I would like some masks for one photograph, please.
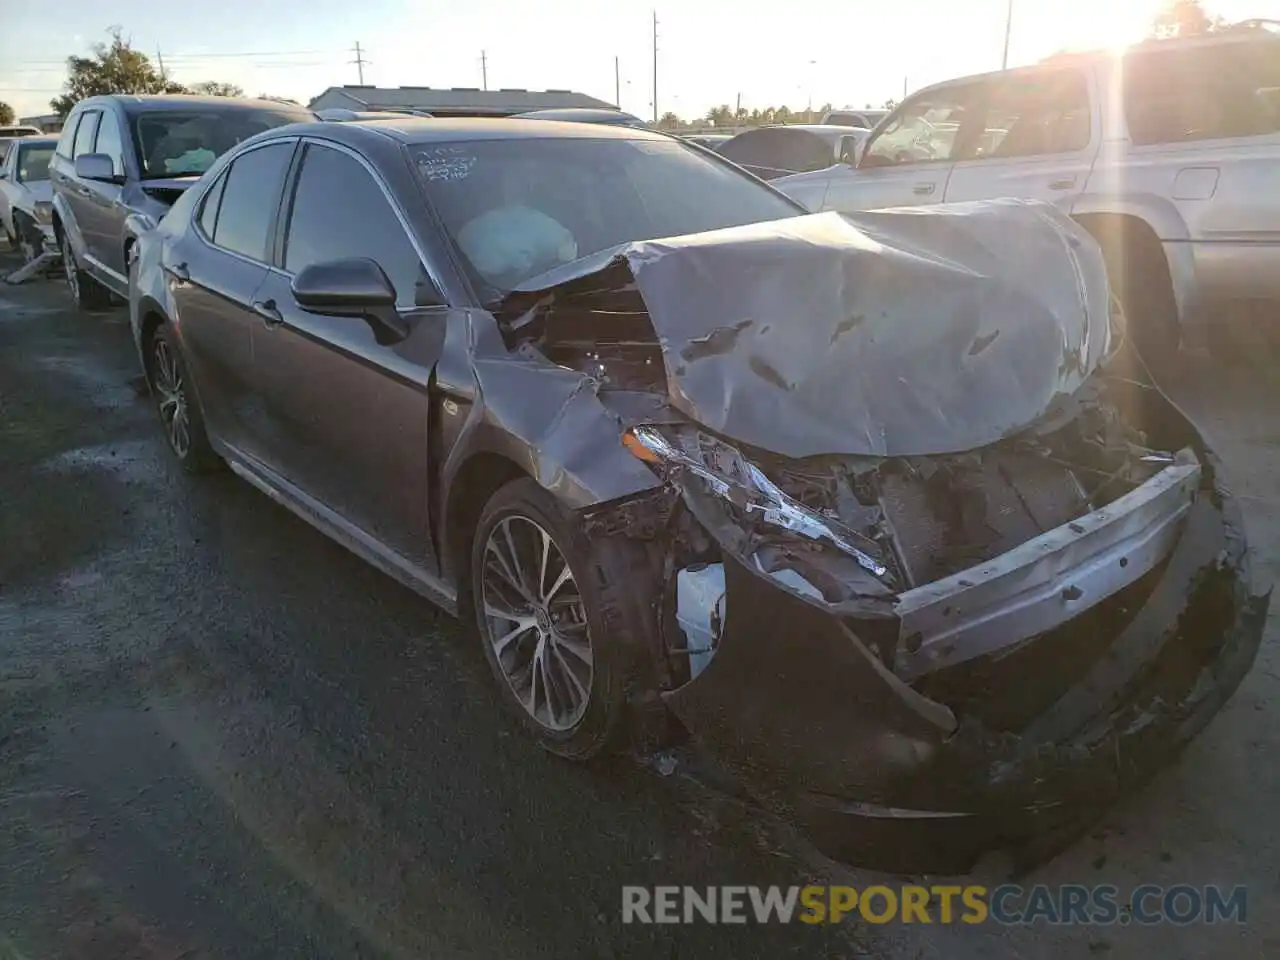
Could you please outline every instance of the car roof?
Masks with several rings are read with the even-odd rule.
[[[411,118],[389,117],[384,119],[363,120],[341,123],[318,121],[281,127],[260,136],[301,135],[312,134],[335,140],[356,140],[373,135],[392,139],[406,145],[435,142],[512,139],[592,139],[641,140],[670,143],[672,137],[642,128],[621,125],[566,122],[549,123],[544,120],[507,117]]]
[[[3,140],[10,140],[14,142],[20,142],[21,146],[33,145],[56,146],[59,140],[59,135],[39,135],[41,136],[9,137],[0,137]]]
[[[624,111],[602,108],[554,108],[531,111],[513,115],[512,119],[533,119],[625,124],[644,124],[641,119]]]
[[[92,97],[80,102],[77,106],[111,103],[116,103],[130,114],[161,111],[188,110],[195,108],[213,108],[225,110],[254,110],[271,109],[279,111],[296,113],[310,117],[314,115],[309,109],[296,104],[290,104],[272,100],[178,94],[153,95],[110,94]]]

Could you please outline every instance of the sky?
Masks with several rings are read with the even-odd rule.
[[[306,4],[251,0],[175,4],[170,0],[58,0],[50,3],[7,0],[11,7],[0,20],[0,97],[20,115],[44,113],[64,82],[66,57],[85,54],[118,26],[139,50],[162,57],[167,73],[180,82],[212,80],[236,83],[248,93],[286,96],[305,102],[330,86],[358,83],[354,46],[359,41],[365,60],[364,83],[384,86],[481,87],[483,52],[489,88],[574,89],[613,103],[617,88],[622,108],[647,119],[653,115],[653,0],[543,0],[536,4],[505,0],[473,0],[445,5],[399,0],[309,0]],[[877,104],[938,80],[1000,68],[1008,0],[792,0],[785,4],[747,0],[687,0],[679,4],[658,2],[657,110],[694,118],[721,103],[750,108]],[[1121,45],[1143,36],[1162,0],[1015,0],[1009,64],[1032,63],[1058,50]],[[1232,20],[1280,16],[1280,0],[1205,0],[1206,9]]]

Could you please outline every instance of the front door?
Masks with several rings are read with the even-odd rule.
[[[1091,96],[1091,76],[1075,68],[1035,69],[997,76],[992,80],[983,102],[981,131],[954,165],[944,197],[949,202],[1011,197],[1041,200],[1057,204],[1066,212],[1083,191],[1102,140],[1100,114],[1093,105],[1098,99]]]
[[[123,254],[124,224],[129,212],[122,202],[122,188],[121,184],[102,181],[83,181],[82,185],[86,190],[82,226],[92,238],[90,252],[96,261],[95,266],[104,273],[118,292],[127,291],[127,269]],[[104,110],[100,115],[96,138],[92,152],[105,155],[111,158],[114,175],[122,178],[126,175],[122,132],[116,116],[111,110]]]
[[[445,310],[426,305],[440,303],[405,226],[372,170],[352,153],[311,142],[305,148],[285,226],[280,270],[272,270],[258,296],[259,308],[275,318],[254,327],[254,379],[264,403],[273,470],[350,523],[422,569],[436,570],[429,530],[429,381],[443,341]],[[364,319],[318,315],[301,310],[290,293],[291,278],[305,266],[358,257],[377,261],[395,287],[399,306],[412,331],[404,341],[388,342]]]
[[[923,91],[904,102],[866,145],[855,171],[836,167],[825,198],[824,209],[851,212],[890,207],[942,203],[956,152],[962,147],[976,119],[974,103],[980,83],[966,82]]]

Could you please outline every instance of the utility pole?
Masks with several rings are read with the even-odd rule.
[[[160,47],[158,45],[156,51],[157,55],[158,67],[161,80],[167,83],[167,76],[162,54]]]
[[[1004,42],[1004,50],[1002,64],[1002,70],[1008,70],[1009,47],[1011,34],[1014,0],[1008,0],[1005,37]]]
[[[356,64],[358,68],[358,72],[359,84],[363,87],[364,83],[363,67],[368,61],[363,58],[361,45],[358,40],[355,44],[354,51],[356,55],[356,59],[350,62]]]
[[[735,120],[740,115],[741,109],[741,92],[738,92],[736,97],[735,110]]]
[[[908,77],[904,75],[903,86],[903,100],[907,99],[908,93]]]
[[[621,109],[620,88],[620,64],[619,57],[615,54],[615,106]]]
[[[652,108],[653,121],[656,125],[658,118],[658,21],[655,8],[653,12],[653,66],[652,95],[653,99]]]
[[[487,58],[486,51],[482,50],[480,59],[482,71],[482,84],[483,90],[487,91]]]

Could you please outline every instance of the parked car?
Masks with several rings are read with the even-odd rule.
[[[225,464],[311,524],[476,627],[502,701],[547,750],[581,760],[614,746],[626,732],[658,735],[676,717],[696,739],[786,794],[816,832],[833,821],[899,852],[911,826],[939,858],[1086,821],[1117,791],[1138,782],[1215,714],[1253,662],[1270,596],[1253,593],[1238,509],[1202,436],[1160,392],[1117,368],[1103,255],[1083,230],[1048,205],[1008,200],[925,214],[812,215],[718,156],[659,133],[628,128],[496,119],[439,119],[401,123],[319,123],[269,131],[229,151],[138,241],[129,321],[171,452],[188,471]]]
[[[640,127],[645,127],[644,121],[633,115],[619,110],[587,108],[554,108],[527,112],[514,115],[517,119],[534,119]]]
[[[890,112],[885,109],[866,109],[860,110],[842,109],[829,111],[824,114],[820,122],[824,125],[832,125],[847,126],[871,130]]]
[[[721,146],[733,138],[735,134],[729,133],[714,134],[683,134],[684,139],[710,149],[718,151]]]
[[[794,124],[761,127],[744,131],[718,146],[717,152],[762,179],[769,180],[793,174],[826,169],[837,163],[851,164],[855,162],[860,144],[866,139],[868,131],[842,126]]]
[[[24,263],[35,259],[47,246],[55,244],[52,226],[52,192],[49,180],[49,167],[57,138],[31,136],[17,141],[0,163],[0,220],[7,242],[21,251]]]
[[[949,81],[912,94],[875,132],[856,167],[842,166],[779,181],[776,186],[811,209],[847,211],[1012,196],[1047,200],[1073,216],[1103,244],[1114,286],[1146,358],[1156,366],[1172,362],[1182,341],[1230,357],[1257,348],[1260,332],[1280,333],[1280,192],[1275,187],[1280,148],[1280,36],[1265,30],[1236,30],[1201,38],[1147,42],[1121,53],[1058,56],[1034,67]]]
[[[314,120],[316,116],[304,108],[274,101],[213,97],[111,95],[80,100],[68,116],[50,168],[53,191],[53,226],[62,251],[67,281],[79,307],[106,306],[112,294],[127,297],[129,251],[135,238],[124,226],[130,214],[142,214],[140,223],[150,224],[160,219],[177,197],[198,180],[220,154],[253,135],[284,124]]]
[[[4,159],[11,144],[16,140],[31,136],[37,136],[43,134],[38,128],[27,126],[0,126],[0,162]]]

